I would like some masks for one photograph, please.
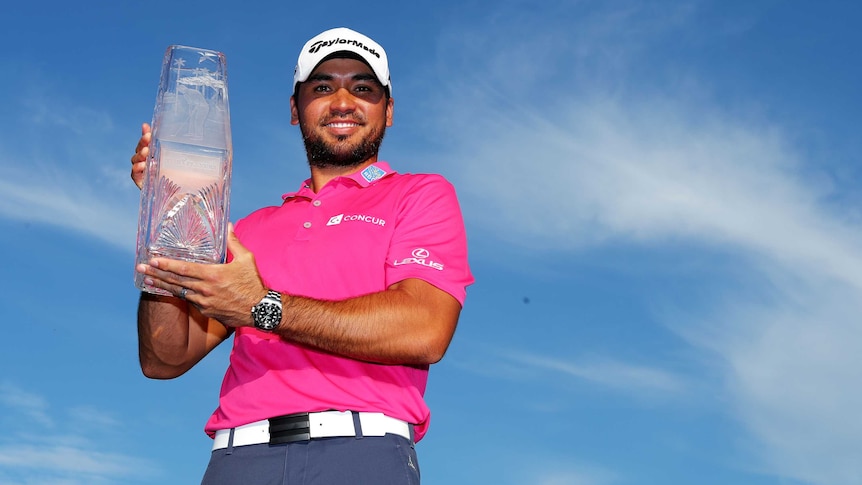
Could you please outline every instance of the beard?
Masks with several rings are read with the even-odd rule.
[[[339,136],[334,143],[328,142],[311,130],[303,134],[303,140],[307,154],[309,165],[316,168],[350,167],[357,166],[377,155],[385,134],[385,125],[373,129],[365,138],[355,142],[350,141],[350,136]]]

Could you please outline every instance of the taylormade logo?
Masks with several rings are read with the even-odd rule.
[[[382,56],[373,48],[366,46],[362,42],[355,40],[339,38],[332,39],[334,40],[318,41],[311,45],[308,52],[312,54],[319,52],[323,48],[332,46],[338,44],[349,44],[365,50],[378,58]]]

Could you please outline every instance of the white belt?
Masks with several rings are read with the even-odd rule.
[[[325,411],[321,412],[309,413],[309,435],[311,439],[330,437],[352,437],[357,435],[357,431],[354,426],[353,414],[349,411]],[[398,435],[412,441],[411,432],[411,425],[404,421],[378,413],[358,412],[362,436],[383,436],[388,433]],[[233,446],[243,446],[270,442],[269,420],[262,420],[233,428]],[[215,431],[213,451],[227,448],[230,440],[231,429],[224,429]]]

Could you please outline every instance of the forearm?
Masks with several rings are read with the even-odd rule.
[[[139,357],[142,372],[148,377],[162,379],[172,378],[183,374],[199,361],[227,335],[226,329],[218,323],[203,316],[186,302],[176,298],[142,293],[139,304],[138,317]]]
[[[283,338],[329,352],[357,359],[386,364],[433,364],[442,358],[453,336],[461,306],[452,296],[420,280],[409,280],[395,284],[385,291],[341,301],[324,301],[286,295],[282,295],[283,307],[282,323],[276,331]]]

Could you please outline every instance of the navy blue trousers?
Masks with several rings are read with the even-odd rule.
[[[277,445],[262,444],[227,448],[214,451],[202,481],[202,485],[420,485],[420,473],[414,446],[410,441],[400,436],[389,434],[381,437],[366,437],[324,438]]]

